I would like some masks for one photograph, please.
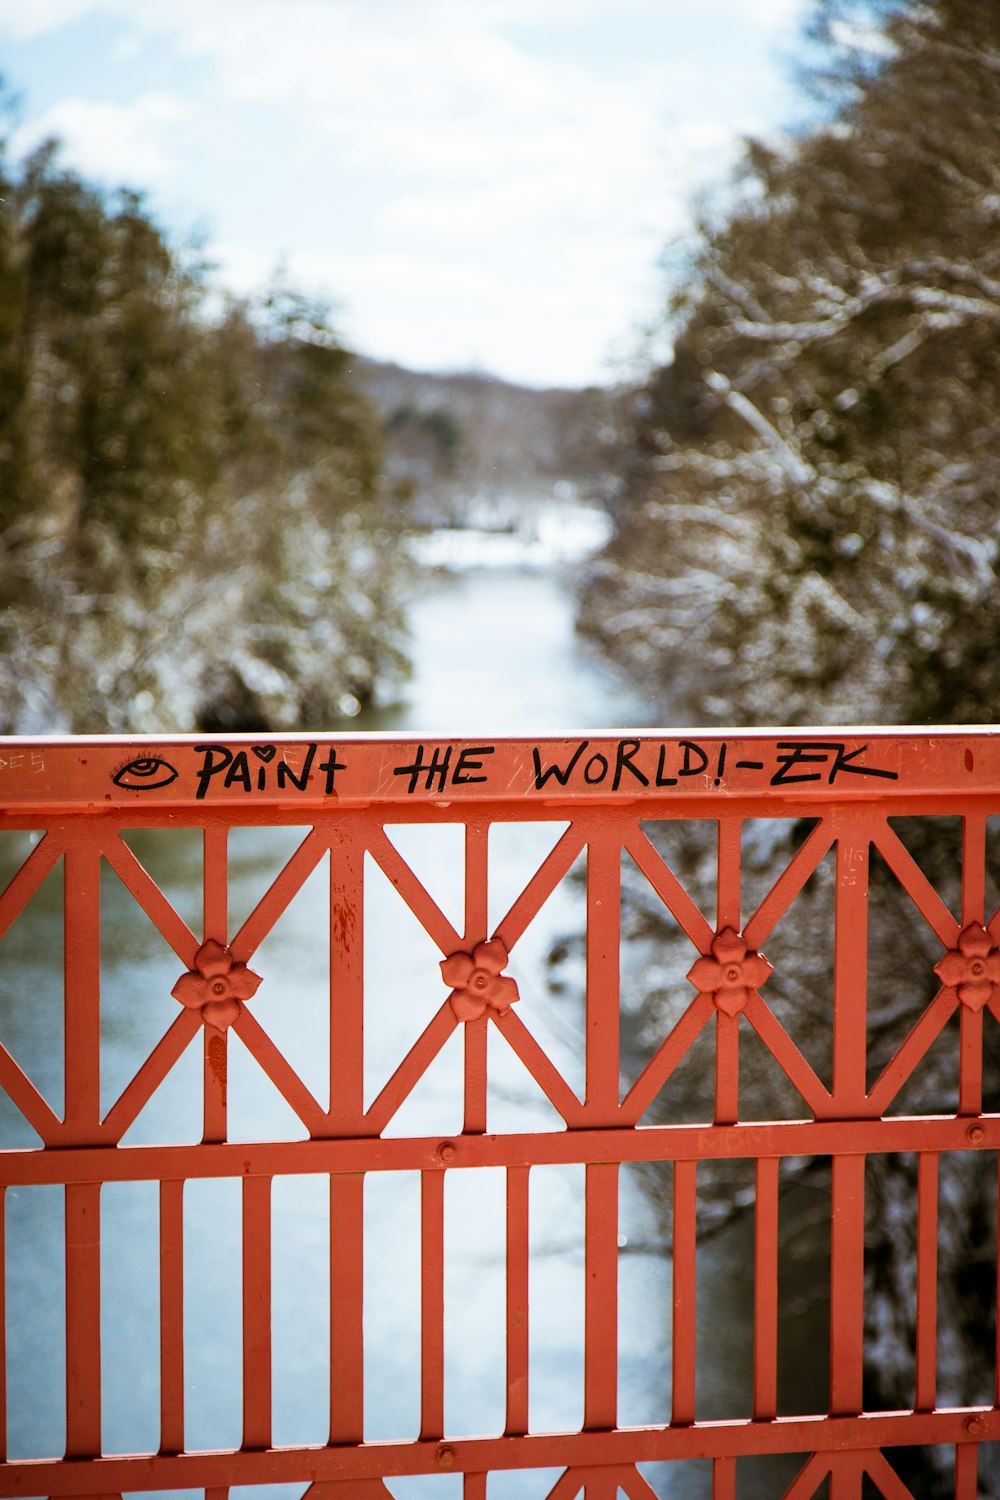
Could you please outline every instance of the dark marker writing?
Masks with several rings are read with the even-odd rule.
[[[481,783],[488,781],[487,775],[477,775],[467,774],[473,771],[479,771],[483,769],[483,760],[474,758],[495,754],[495,745],[465,747],[460,753],[453,777],[453,783],[458,784]]]
[[[804,765],[822,765],[825,770],[830,757],[834,757],[827,776],[828,784],[832,785],[840,772],[898,780],[898,773],[889,770],[852,764],[856,759],[867,751],[868,746],[864,745],[847,754],[844,742],[778,742],[777,746],[779,766],[769,781],[772,786],[822,780],[822,771],[794,771],[794,767]]]
[[[117,785],[125,789],[143,791],[155,790],[166,786],[176,780],[178,773],[176,769],[161,757],[149,756],[135,759],[120,767],[114,772],[111,779]]]
[[[409,778],[408,793],[412,795],[417,790],[419,782],[423,777],[423,791],[443,793],[450,780],[451,785],[484,782],[488,779],[485,775],[470,774],[483,769],[482,757],[495,754],[495,745],[469,746],[460,751],[452,772],[453,745],[433,748],[429,759],[426,758],[426,747],[422,743],[417,746],[416,757],[411,763],[393,768],[393,775]]]
[[[590,742],[585,740],[578,747],[565,767],[560,767],[556,762],[543,770],[540,754],[538,748],[533,748],[532,753],[534,764],[535,790],[542,790],[550,778],[554,777],[561,786],[565,787],[577,763],[588,746]]]
[[[316,744],[310,744],[307,751],[301,773],[297,776],[284,759],[278,764],[277,773],[278,789],[284,789],[286,785],[286,780],[291,780],[292,784],[300,791],[304,791],[307,785],[312,764],[316,751]]]
[[[687,739],[657,745],[655,769],[647,758],[652,756],[654,746],[635,738],[618,741],[614,752],[592,749],[590,740],[580,741],[560,758],[544,762],[540,748],[533,747],[534,789],[541,792],[551,780],[564,789],[582,781],[585,787],[597,787],[609,782],[613,792],[634,782],[643,787],[676,787],[682,778],[704,777],[706,783],[718,788],[724,785],[729,747],[727,742],[709,746]],[[845,742],[778,741],[774,753],[778,766],[767,766],[765,760],[735,760],[735,769],[769,772],[771,786],[824,781],[832,785],[840,775],[849,774],[899,780],[898,772],[856,763],[868,750],[867,744],[849,751]]]
[[[584,778],[588,785],[600,784],[606,776],[608,771],[608,760],[601,754],[597,752],[589,758],[584,767]]]
[[[419,744],[415,761],[410,764],[393,768],[393,774],[397,776],[409,775],[410,781],[408,790],[411,795],[416,789],[418,781],[422,774],[425,778],[424,789],[429,792],[435,790],[434,779],[438,779],[437,791],[443,791],[452,753],[452,746],[446,746],[443,753],[435,747],[430,762],[424,760],[424,744]]]
[[[644,786],[649,786],[649,779],[634,763],[634,758],[640,749],[640,741],[634,739],[619,742],[616,755],[616,763],[613,784],[613,789],[617,791],[621,783],[623,770],[628,770],[632,776]]]
[[[247,750],[233,751],[224,745],[197,745],[194,750],[204,758],[199,773],[195,799],[204,800],[216,777],[222,776],[222,786],[226,789],[238,787],[247,794],[254,790],[254,779],[258,792],[267,790],[270,763],[276,758],[277,747],[271,745],[253,746],[252,751],[258,762],[256,778],[252,776],[251,762]],[[306,748],[301,768],[296,772],[284,757],[276,762],[277,790],[285,790],[289,784],[299,792],[306,792],[311,779],[318,746],[311,742]],[[334,795],[336,771],[346,769],[345,763],[337,759],[335,750],[331,747],[328,751],[326,760],[320,763],[318,770],[325,773],[324,795]]]
[[[790,740],[760,743],[760,759],[731,760],[732,742],[713,740],[703,743],[687,739],[658,741],[628,738],[595,745],[588,739],[558,747],[530,746],[534,791],[585,791],[600,788],[637,795],[645,788],[674,788],[693,777],[708,790],[726,787],[727,764],[740,772],[763,772],[762,781],[773,788],[814,782],[832,785],[842,776],[899,779],[899,772],[862,763],[870,745],[849,746],[849,741]],[[284,750],[271,743],[236,748],[216,743],[193,746],[202,761],[196,776],[196,800],[205,800],[213,787],[245,793],[317,793],[334,798],[338,772],[348,770],[333,746],[300,742]],[[488,784],[495,744],[419,743],[406,763],[391,768],[408,795],[442,795],[450,788]],[[151,791],[170,784],[179,773],[158,756],[137,757],[114,771],[111,779],[128,790]],[[500,796],[515,784],[506,772]],[[746,784],[741,777],[728,783],[735,792]],[[516,774],[528,770],[518,759]]]
[[[704,772],[708,764],[708,756],[704,749],[695,743],[687,740],[682,740],[678,743],[684,750],[683,762],[679,771],[679,776],[687,776],[696,775]],[[698,758],[696,762],[694,757]]]
[[[677,784],[677,778],[673,776],[669,776],[665,775],[666,756],[666,746],[661,744],[659,751],[655,783],[657,787],[668,786],[672,786]]]

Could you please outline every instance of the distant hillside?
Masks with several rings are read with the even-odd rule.
[[[609,481],[618,435],[615,393],[597,387],[580,390],[535,390],[480,373],[432,374],[356,356],[353,362],[355,378],[374,404],[382,420],[386,444],[385,469],[390,484],[411,500],[414,520],[428,524],[467,519],[471,510],[481,519],[485,506],[501,521],[509,504],[520,510],[530,500],[556,492],[602,499]]]

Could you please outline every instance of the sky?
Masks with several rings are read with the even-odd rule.
[[[241,294],[261,289],[279,268],[294,286],[329,300],[340,338],[363,353],[426,370],[483,370],[524,384],[574,387],[623,378],[637,359],[665,294],[664,256],[681,259],[696,198],[731,169],[744,134],[770,136],[802,119],[805,107],[790,80],[802,0],[0,0],[0,72],[17,98],[10,145],[16,155],[50,135],[62,139],[66,162],[96,183],[142,189],[158,221],[179,241],[200,236],[221,284]]]

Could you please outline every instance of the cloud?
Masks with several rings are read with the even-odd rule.
[[[187,101],[172,93],[146,93],[127,106],[73,96],[63,100],[15,131],[10,142],[15,155],[26,152],[47,138],[56,137],[63,143],[64,153],[77,169],[99,178],[146,188],[170,178],[180,169],[176,149],[178,128],[191,119],[192,107]]]
[[[693,174],[724,160],[735,131],[705,121],[697,135],[684,132],[669,113],[681,87],[694,92],[704,81],[696,69],[638,57],[633,67],[612,74],[558,57],[534,55],[490,28],[490,16],[517,10],[511,0],[473,8],[441,0],[416,7],[385,0],[378,5],[288,0],[279,14],[267,0],[218,0],[209,9],[190,0],[177,0],[156,24],[181,26],[179,43],[193,54],[213,59],[219,91],[235,108],[263,107],[298,125],[297,158],[305,163],[335,151],[334,172],[384,184],[378,225],[393,232],[443,230],[461,221],[482,223],[486,234],[505,236],[516,217],[543,230],[561,212],[569,232],[613,216],[627,237],[634,217],[648,218],[646,204],[689,184]],[[448,205],[460,199],[466,211],[457,218]],[[560,10],[551,0],[541,0],[544,15]]]
[[[424,23],[454,26],[467,23],[472,9],[481,28],[526,27],[574,27],[589,21],[612,17],[626,25],[665,15],[677,19],[693,14],[709,19],[742,19],[768,31],[786,32],[803,11],[803,0],[476,0],[473,8],[467,0],[425,0],[417,7],[412,0],[345,0],[313,0],[313,10],[366,11],[374,24],[381,21],[385,29],[409,28]],[[135,20],[171,30],[188,29],[192,15],[210,9],[202,4],[163,6],[159,0],[29,0],[0,0],[0,27],[17,37],[37,36],[94,14]],[[216,0],[210,10],[244,14],[255,0]]]
[[[360,256],[324,255],[290,257],[288,271],[294,283],[308,289],[350,285],[350,307],[334,310],[334,325],[348,345],[370,354],[424,368],[459,370],[484,365],[499,376],[540,385],[583,385],[605,373],[609,336],[633,335],[637,294],[652,295],[651,279],[637,286],[632,267],[608,264],[606,276],[595,278],[592,265],[571,259],[541,266],[541,283],[535,264],[498,268],[476,256],[448,263],[435,254],[408,252]]]
[[[98,0],[29,0],[0,0],[0,28],[17,39],[25,39],[43,35],[68,23],[82,18],[98,8]]]
[[[84,84],[21,132],[20,145],[47,132],[61,135],[73,164],[106,180],[123,178],[178,193],[170,212],[211,214],[218,254],[242,290],[253,267],[271,266],[281,257],[319,283],[321,271],[349,308],[351,337],[387,352],[393,326],[411,355],[420,335],[451,364],[456,340],[512,374],[518,338],[537,379],[593,378],[581,364],[654,306],[659,246],[689,223],[687,203],[695,187],[726,170],[759,108],[760,90],[746,87],[746,67],[724,35],[738,18],[773,36],[799,0],[329,0],[51,0],[33,0],[38,29],[88,14],[116,24],[131,46],[138,36],[174,93],[147,92],[128,102],[87,98]],[[613,64],[607,62],[595,37],[615,37]],[[1,28],[22,0],[0,0]],[[718,45],[706,20],[717,19]]]

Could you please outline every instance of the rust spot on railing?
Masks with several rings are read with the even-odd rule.
[[[207,1046],[207,1056],[210,1069],[220,1091],[221,1102],[225,1105],[227,1089],[227,1044],[223,1035],[217,1033],[209,1036]]]

